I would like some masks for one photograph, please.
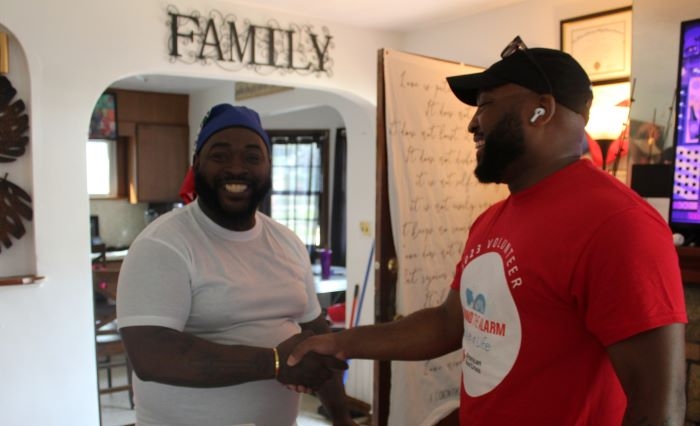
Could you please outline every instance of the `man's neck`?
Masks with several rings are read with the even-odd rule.
[[[524,190],[536,184],[552,174],[580,160],[580,155],[569,155],[557,158],[556,158],[549,162],[538,166],[529,173],[520,175],[520,178],[508,183],[509,191],[513,194]]]
[[[247,231],[253,228],[256,223],[255,211],[251,214],[227,214],[219,209],[211,208],[198,197],[197,201],[200,208],[205,215],[219,226],[232,231],[241,232]]]

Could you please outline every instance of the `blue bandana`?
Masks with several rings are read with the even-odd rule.
[[[271,153],[271,143],[267,133],[263,130],[259,116],[256,112],[248,108],[241,106],[235,106],[228,104],[220,104],[211,108],[202,121],[197,139],[195,145],[195,155],[199,153],[203,146],[212,135],[221,130],[233,127],[240,127],[248,129],[258,134],[266,144],[269,153]],[[180,189],[179,193],[185,204],[193,202],[197,195],[195,190],[194,173],[191,166],[187,172]]]
[[[240,127],[248,129],[258,134],[266,144],[269,153],[271,150],[271,143],[267,134],[262,127],[259,115],[254,110],[241,106],[235,106],[228,104],[218,104],[210,109],[203,119],[195,145],[195,154],[199,153],[202,147],[213,134],[224,129],[234,127]]]

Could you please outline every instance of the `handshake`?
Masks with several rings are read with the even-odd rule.
[[[331,355],[323,355],[318,352],[324,349],[314,345],[309,345],[310,342],[315,340],[319,337],[330,338],[331,334],[323,335],[315,335],[311,331],[306,331],[289,338],[278,345],[277,350],[279,364],[276,377],[277,380],[291,388],[316,390],[336,373],[348,369],[348,364],[343,360]],[[312,341],[306,341],[313,335]],[[301,342],[305,343],[299,346]]]

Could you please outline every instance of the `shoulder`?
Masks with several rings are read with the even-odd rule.
[[[140,236],[148,237],[149,236],[163,236],[171,234],[175,229],[188,228],[192,226],[194,219],[192,212],[195,206],[194,203],[184,206],[184,207],[172,210],[159,216],[143,230]]]
[[[672,241],[672,233],[667,223],[657,210],[633,190],[613,176],[595,169],[585,180],[585,187],[574,192],[570,216],[577,218],[578,232],[589,235],[588,241],[596,246],[598,251],[607,252],[611,249],[619,253],[634,254],[640,261],[637,267],[641,269],[644,262],[653,264],[660,255],[668,256],[672,264],[675,262],[676,251]]]
[[[471,226],[471,228],[476,227],[485,222],[488,223],[490,219],[499,214],[503,209],[510,197],[506,197],[504,200],[500,200],[486,208],[483,212],[476,217]]]
[[[263,228],[268,232],[273,233],[280,236],[280,237],[301,241],[294,231],[293,231],[285,225],[260,212],[256,212],[256,220],[260,221]]]
[[[620,216],[631,217],[636,217],[642,220],[651,220],[665,226],[665,222],[654,208],[633,190],[616,177],[607,172],[597,168],[589,160],[582,160],[563,171],[555,185],[556,195],[550,193],[553,203],[557,203],[554,198],[558,198],[562,203],[570,208],[586,214],[589,220],[604,222]]]
[[[145,228],[136,238],[132,244],[130,250],[138,246],[145,246],[155,250],[158,247],[167,247],[171,250],[179,252],[186,251],[186,247],[199,238],[201,231],[192,213],[192,204],[170,211],[160,216]]]
[[[276,221],[268,216],[260,212],[256,213],[256,220],[260,221],[263,230],[262,232],[269,238],[275,241],[279,244],[295,252],[299,252],[308,253],[308,248],[297,234],[285,225]]]

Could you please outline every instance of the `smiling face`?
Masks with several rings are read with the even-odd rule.
[[[201,208],[214,222],[228,229],[239,231],[251,229],[255,223],[255,212],[260,202],[264,199],[271,187],[271,164],[270,155],[264,142],[258,134],[245,128],[226,128],[212,135],[195,157],[193,167],[195,174],[195,188]]]

